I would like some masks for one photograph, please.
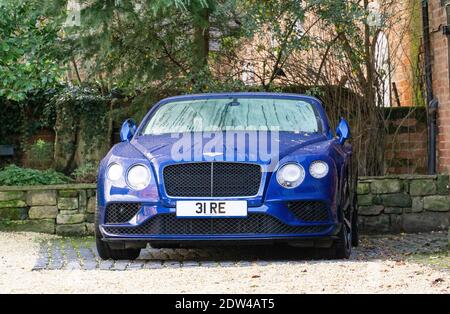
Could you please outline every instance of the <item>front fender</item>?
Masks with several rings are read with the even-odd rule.
[[[139,202],[154,203],[158,202],[160,198],[156,180],[155,172],[150,162],[145,157],[135,153],[131,156],[125,156],[122,154],[114,154],[117,150],[112,149],[100,164],[99,171],[97,188],[98,198],[98,205],[100,208],[104,207],[111,202]],[[151,178],[150,184],[145,189],[138,191],[134,190],[127,185],[125,177],[128,169],[134,164],[142,164],[150,168]],[[113,183],[107,177],[106,173],[109,166],[113,163],[118,163],[123,167],[124,171],[122,179]]]

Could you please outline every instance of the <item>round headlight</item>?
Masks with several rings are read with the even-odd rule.
[[[300,165],[291,163],[293,164],[287,164],[283,166],[278,170],[277,175],[277,180],[280,185],[286,188],[295,188],[299,186],[303,181],[305,177],[305,172],[304,168]]]
[[[128,171],[127,177],[127,181],[130,187],[136,190],[141,190],[145,188],[149,185],[151,177],[150,172],[150,171],[146,166],[142,165],[136,165],[131,167]]]
[[[312,176],[317,179],[319,179],[323,178],[327,175],[329,171],[329,167],[327,163],[323,161],[313,161],[315,162],[311,163],[309,171],[310,171],[311,176]]]
[[[110,165],[107,172],[107,176],[110,181],[117,181],[122,178],[123,173],[123,169],[122,166],[116,163],[115,163],[111,165]]]

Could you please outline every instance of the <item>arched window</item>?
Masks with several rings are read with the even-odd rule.
[[[255,83],[255,71],[254,64],[250,62],[243,62],[242,73],[242,80],[246,85],[250,85]]]
[[[295,24],[294,29],[294,35],[298,38],[302,38],[305,34],[305,30],[302,21],[298,20]]]
[[[81,6],[78,0],[69,0],[67,3],[67,17],[64,26],[69,27],[80,26],[81,24]]]
[[[376,102],[378,106],[389,107],[391,106],[391,71],[390,67],[389,44],[388,39],[385,33],[379,32],[376,38],[374,50],[374,66],[376,78],[377,96]]]

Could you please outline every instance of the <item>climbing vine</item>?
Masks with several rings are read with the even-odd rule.
[[[83,146],[83,155],[88,155],[104,142],[108,129],[108,104],[109,98],[102,95],[95,88],[83,86],[85,87],[67,87],[62,90],[47,104],[44,110],[46,117],[56,116],[55,127],[56,136],[55,147],[55,167],[59,170],[68,172],[80,164],[75,164],[75,158],[76,150]]]

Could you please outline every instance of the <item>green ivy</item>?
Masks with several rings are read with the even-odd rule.
[[[17,103],[9,100],[5,98],[0,97],[0,145],[5,144],[9,145],[15,143],[15,136],[18,132],[22,125],[21,123],[22,119],[21,112],[18,108]]]
[[[89,139],[89,150],[97,146],[103,139],[108,127],[108,105],[109,98],[100,94],[97,90],[91,87],[82,87],[74,86],[72,87],[66,87],[53,97],[49,103],[44,107],[44,116],[48,118],[49,124],[53,123],[52,118],[56,117],[56,124],[62,124],[56,127],[59,131],[71,134],[76,134],[80,129],[85,138]],[[74,147],[67,147],[68,150],[72,150]]]
[[[43,185],[64,184],[72,182],[72,179],[52,169],[43,171],[39,170],[24,168],[19,167],[15,165],[10,165],[0,170],[0,186],[16,186],[39,185]]]
[[[35,89],[28,92],[25,99],[18,101],[9,100],[4,97],[0,97],[0,144],[15,145],[17,150],[20,145],[21,151],[26,151],[30,148],[28,143],[30,138],[40,130],[46,126],[53,128],[55,121],[55,116],[53,115],[43,118],[44,107],[52,98],[57,93],[57,89]]]

